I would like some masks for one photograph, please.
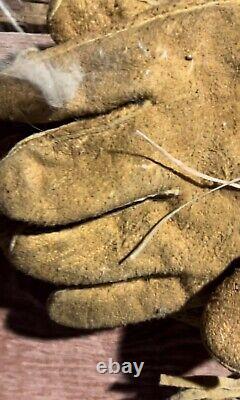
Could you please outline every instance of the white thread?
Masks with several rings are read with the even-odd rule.
[[[148,233],[144,238],[140,244],[126,257],[125,256],[124,260],[128,259],[136,259],[142,252],[153,237],[157,232],[162,225],[170,219],[181,210],[186,207],[193,204],[198,201],[212,193],[221,189],[227,186],[230,186],[230,184],[240,181],[240,177],[239,177],[235,179],[217,187],[198,197],[194,198],[175,209],[163,217]]]
[[[240,189],[240,185],[234,183],[230,184],[231,181],[228,181],[214,177],[208,175],[198,171],[188,166],[178,159],[173,156],[162,147],[160,146],[156,143],[144,133],[139,130],[138,130],[134,132],[134,133],[140,136],[159,151],[163,156],[186,172],[190,174],[203,179],[209,181],[216,183],[227,184],[227,186],[230,186],[235,188]]]

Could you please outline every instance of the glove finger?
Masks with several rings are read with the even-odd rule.
[[[165,192],[181,180],[168,169],[163,167],[157,162],[159,155],[148,143],[143,141],[139,136],[133,135],[137,127],[141,126],[150,107],[131,107],[107,117],[74,123],[66,126],[34,135],[17,144],[9,154],[0,163],[0,208],[3,213],[12,219],[30,222],[39,225],[46,225],[65,224],[86,219],[109,211],[146,196]]]
[[[6,229],[3,229],[6,242],[5,247],[5,253],[12,263],[20,270],[37,278],[63,285],[87,285],[118,281],[155,274],[181,276],[188,285],[189,290],[194,294],[211,281],[221,274],[229,263],[239,255],[240,239],[238,223],[236,216],[239,206],[239,197],[234,198],[234,193],[215,193],[214,197],[210,197],[183,210],[170,221],[160,226],[158,230],[140,253],[132,253],[160,219],[176,206],[176,199],[158,202],[147,201],[141,204],[127,208],[117,213],[99,218],[84,224],[79,224],[63,229],[41,232],[28,230],[17,232],[6,239]]]
[[[171,313],[178,311],[184,304],[186,300],[186,294],[178,279],[174,278],[152,278],[147,280],[141,279],[90,288],[80,289],[70,289],[57,291],[49,298],[48,305],[48,311],[51,319],[60,324],[76,328],[84,328],[88,329],[114,327],[147,320],[154,318],[161,318]]]
[[[48,16],[48,25],[52,38],[58,43],[73,39],[81,38],[82,41],[88,41],[100,36],[126,28],[131,23],[136,22],[143,18],[143,12],[153,7],[146,2],[141,2],[137,0],[121,0],[117,2],[110,0],[101,1],[97,0],[92,1],[72,0],[51,0],[49,5]]]
[[[199,91],[205,89],[205,77],[202,82],[203,65],[208,59],[210,71],[215,70],[210,74],[211,92],[217,90],[221,92],[215,82],[219,73],[226,75],[222,67],[223,61],[229,63],[229,71],[233,69],[235,78],[237,64],[231,65],[233,59],[238,56],[236,43],[240,42],[238,24],[240,6],[236,0],[222,4],[210,3],[190,8],[178,10],[166,16],[161,15],[135,27],[84,43],[80,40],[70,41],[42,52],[32,51],[18,57],[13,65],[1,72],[0,80],[0,96],[5,99],[0,108],[0,119],[28,120],[32,123],[54,121],[77,116],[107,112],[120,105],[146,98],[168,104],[177,98],[190,93],[199,96]],[[198,62],[189,64],[185,48],[192,49]],[[204,56],[199,44],[204,40]],[[198,86],[192,76],[200,80]],[[221,25],[221,35],[217,34]],[[217,58],[224,53],[224,58]],[[209,74],[205,72],[208,82]],[[206,93],[209,95],[210,85]],[[205,43],[211,43],[208,48]]]
[[[84,43],[79,39],[42,51],[30,50],[20,54],[12,64],[1,72],[0,78],[1,98],[5,98],[0,107],[0,119],[4,120],[8,119],[34,123],[44,123],[89,114],[103,113],[126,103],[151,97],[149,82],[147,84],[145,74],[146,68],[154,63],[155,51],[155,40],[149,32],[148,27],[140,27],[132,31],[123,31],[111,37],[104,37]],[[143,50],[136,44],[141,41],[144,36],[146,50],[144,55]],[[160,32],[160,26],[154,29]]]
[[[226,278],[213,294],[205,310],[202,328],[203,336],[206,346],[215,357],[225,366],[229,369],[240,373],[240,311],[240,270],[236,269],[232,276]]]
[[[177,11],[186,10],[192,6],[203,5],[203,1],[189,0],[178,0],[173,3],[171,0],[148,0],[144,1],[134,0],[119,0],[115,1],[111,0],[93,0],[89,1],[75,0],[51,0],[48,12],[48,24],[49,30],[54,40],[58,43],[73,39],[81,38],[82,41],[88,41],[98,37],[119,31],[131,26],[135,26],[149,19],[160,15],[173,13]],[[210,3],[210,0],[205,0],[204,4]]]
[[[135,246],[142,239],[149,229],[160,217],[168,212],[169,207],[166,201],[162,203],[156,202],[152,204],[146,202],[134,207],[127,208],[122,211],[83,224],[79,224],[63,229],[43,232],[20,227],[19,230],[6,232],[6,222],[3,223],[1,243],[8,258],[15,267],[34,277],[57,284],[66,285],[86,285],[114,281],[119,281],[143,275],[147,276],[157,272],[167,272],[166,261],[160,257],[157,247],[149,259],[149,253],[139,262],[119,263]]]
[[[134,0],[119,0],[116,2],[109,0],[102,1],[96,0],[89,1],[75,0],[51,0],[49,5],[48,14],[48,25],[50,33],[56,43],[61,43],[73,39],[80,39],[86,41],[94,39],[100,36],[119,31],[131,26],[139,24],[144,21],[155,16],[173,12],[177,10],[186,9],[191,6],[199,3],[195,0],[178,0],[173,3],[171,0],[149,0],[144,1]]]

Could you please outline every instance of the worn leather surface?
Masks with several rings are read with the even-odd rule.
[[[152,7],[134,24],[96,39],[84,42],[78,38],[42,52],[32,50],[19,56],[14,63],[1,73],[1,95],[5,100],[0,109],[0,118],[33,123],[57,121],[84,116],[89,118],[34,135],[17,144],[0,164],[1,187],[0,204],[2,213],[15,222],[8,225],[7,235],[3,234],[2,247],[9,260],[19,269],[30,275],[56,284],[88,286],[60,290],[50,297],[48,305],[51,317],[57,322],[71,326],[88,328],[114,326],[156,317],[161,317],[186,308],[209,283],[220,277],[239,253],[239,231],[236,217],[239,207],[239,193],[235,190],[224,190],[206,198],[181,212],[172,223],[164,224],[138,258],[132,258],[127,255],[166,213],[197,195],[201,195],[209,190],[209,183],[195,180],[164,160],[155,149],[135,135],[137,130],[147,133],[151,139],[167,148],[169,152],[196,169],[226,181],[238,176],[239,170],[239,76],[238,71],[239,1],[224,1],[181,6],[166,12]],[[163,195],[172,190],[174,195],[154,202],[150,199],[154,194]],[[6,220],[2,221],[2,229],[5,234]],[[135,204],[139,200],[149,196],[148,200]]]

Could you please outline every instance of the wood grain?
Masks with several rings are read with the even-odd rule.
[[[28,33],[34,32],[45,33],[47,32],[46,21],[46,15],[48,6],[47,2],[39,2],[33,1],[29,2],[16,0],[9,0],[5,2],[11,11],[13,16],[24,31]],[[12,25],[4,13],[0,11],[0,27],[2,31],[15,31]]]
[[[9,33],[5,32],[0,32],[0,64],[9,59],[16,55],[21,51],[25,50],[31,47],[36,47],[42,49],[52,46],[54,43],[51,38],[49,34],[24,34],[13,32]]]

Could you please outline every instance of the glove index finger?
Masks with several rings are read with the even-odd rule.
[[[90,120],[77,122],[55,129],[36,134],[18,143],[0,163],[0,208],[3,214],[15,220],[25,221],[37,225],[60,225],[88,219],[129,204],[146,197],[160,194],[173,187],[169,179],[174,174],[156,161],[159,156],[156,151],[138,136],[133,134],[141,125],[141,121],[148,110],[148,106],[140,108],[133,106],[108,116]]]
[[[161,24],[154,24],[153,27],[141,27],[120,32],[84,43],[79,39],[62,44],[43,51],[31,50],[20,54],[11,65],[0,72],[0,95],[4,100],[0,107],[0,119],[36,123],[45,123],[83,115],[104,113],[113,109],[117,106],[151,97],[150,79],[146,73],[147,69],[154,61],[156,42],[153,35],[159,33]]]
[[[224,40],[228,45],[226,52],[233,51],[239,38],[237,38],[239,11],[239,3],[233,0],[222,4],[208,2],[187,8],[183,8],[164,14],[158,15],[136,25],[83,43],[79,38],[43,51],[29,51],[17,57],[14,63],[2,71],[0,77],[0,95],[4,100],[0,107],[0,119],[8,119],[34,123],[43,123],[92,114],[106,113],[119,106],[132,102],[138,102],[144,99],[169,104],[189,92],[196,96],[200,87],[195,82],[202,70],[202,65],[207,57],[211,56],[212,46],[207,47],[202,56],[199,40],[209,43],[214,43],[215,53],[222,54]],[[188,54],[187,49],[195,52],[199,62],[190,65],[186,58]],[[222,25],[222,38],[216,35]],[[228,22],[231,13],[231,23]],[[215,76],[219,71],[213,71]],[[207,83],[201,82],[202,87]]]

